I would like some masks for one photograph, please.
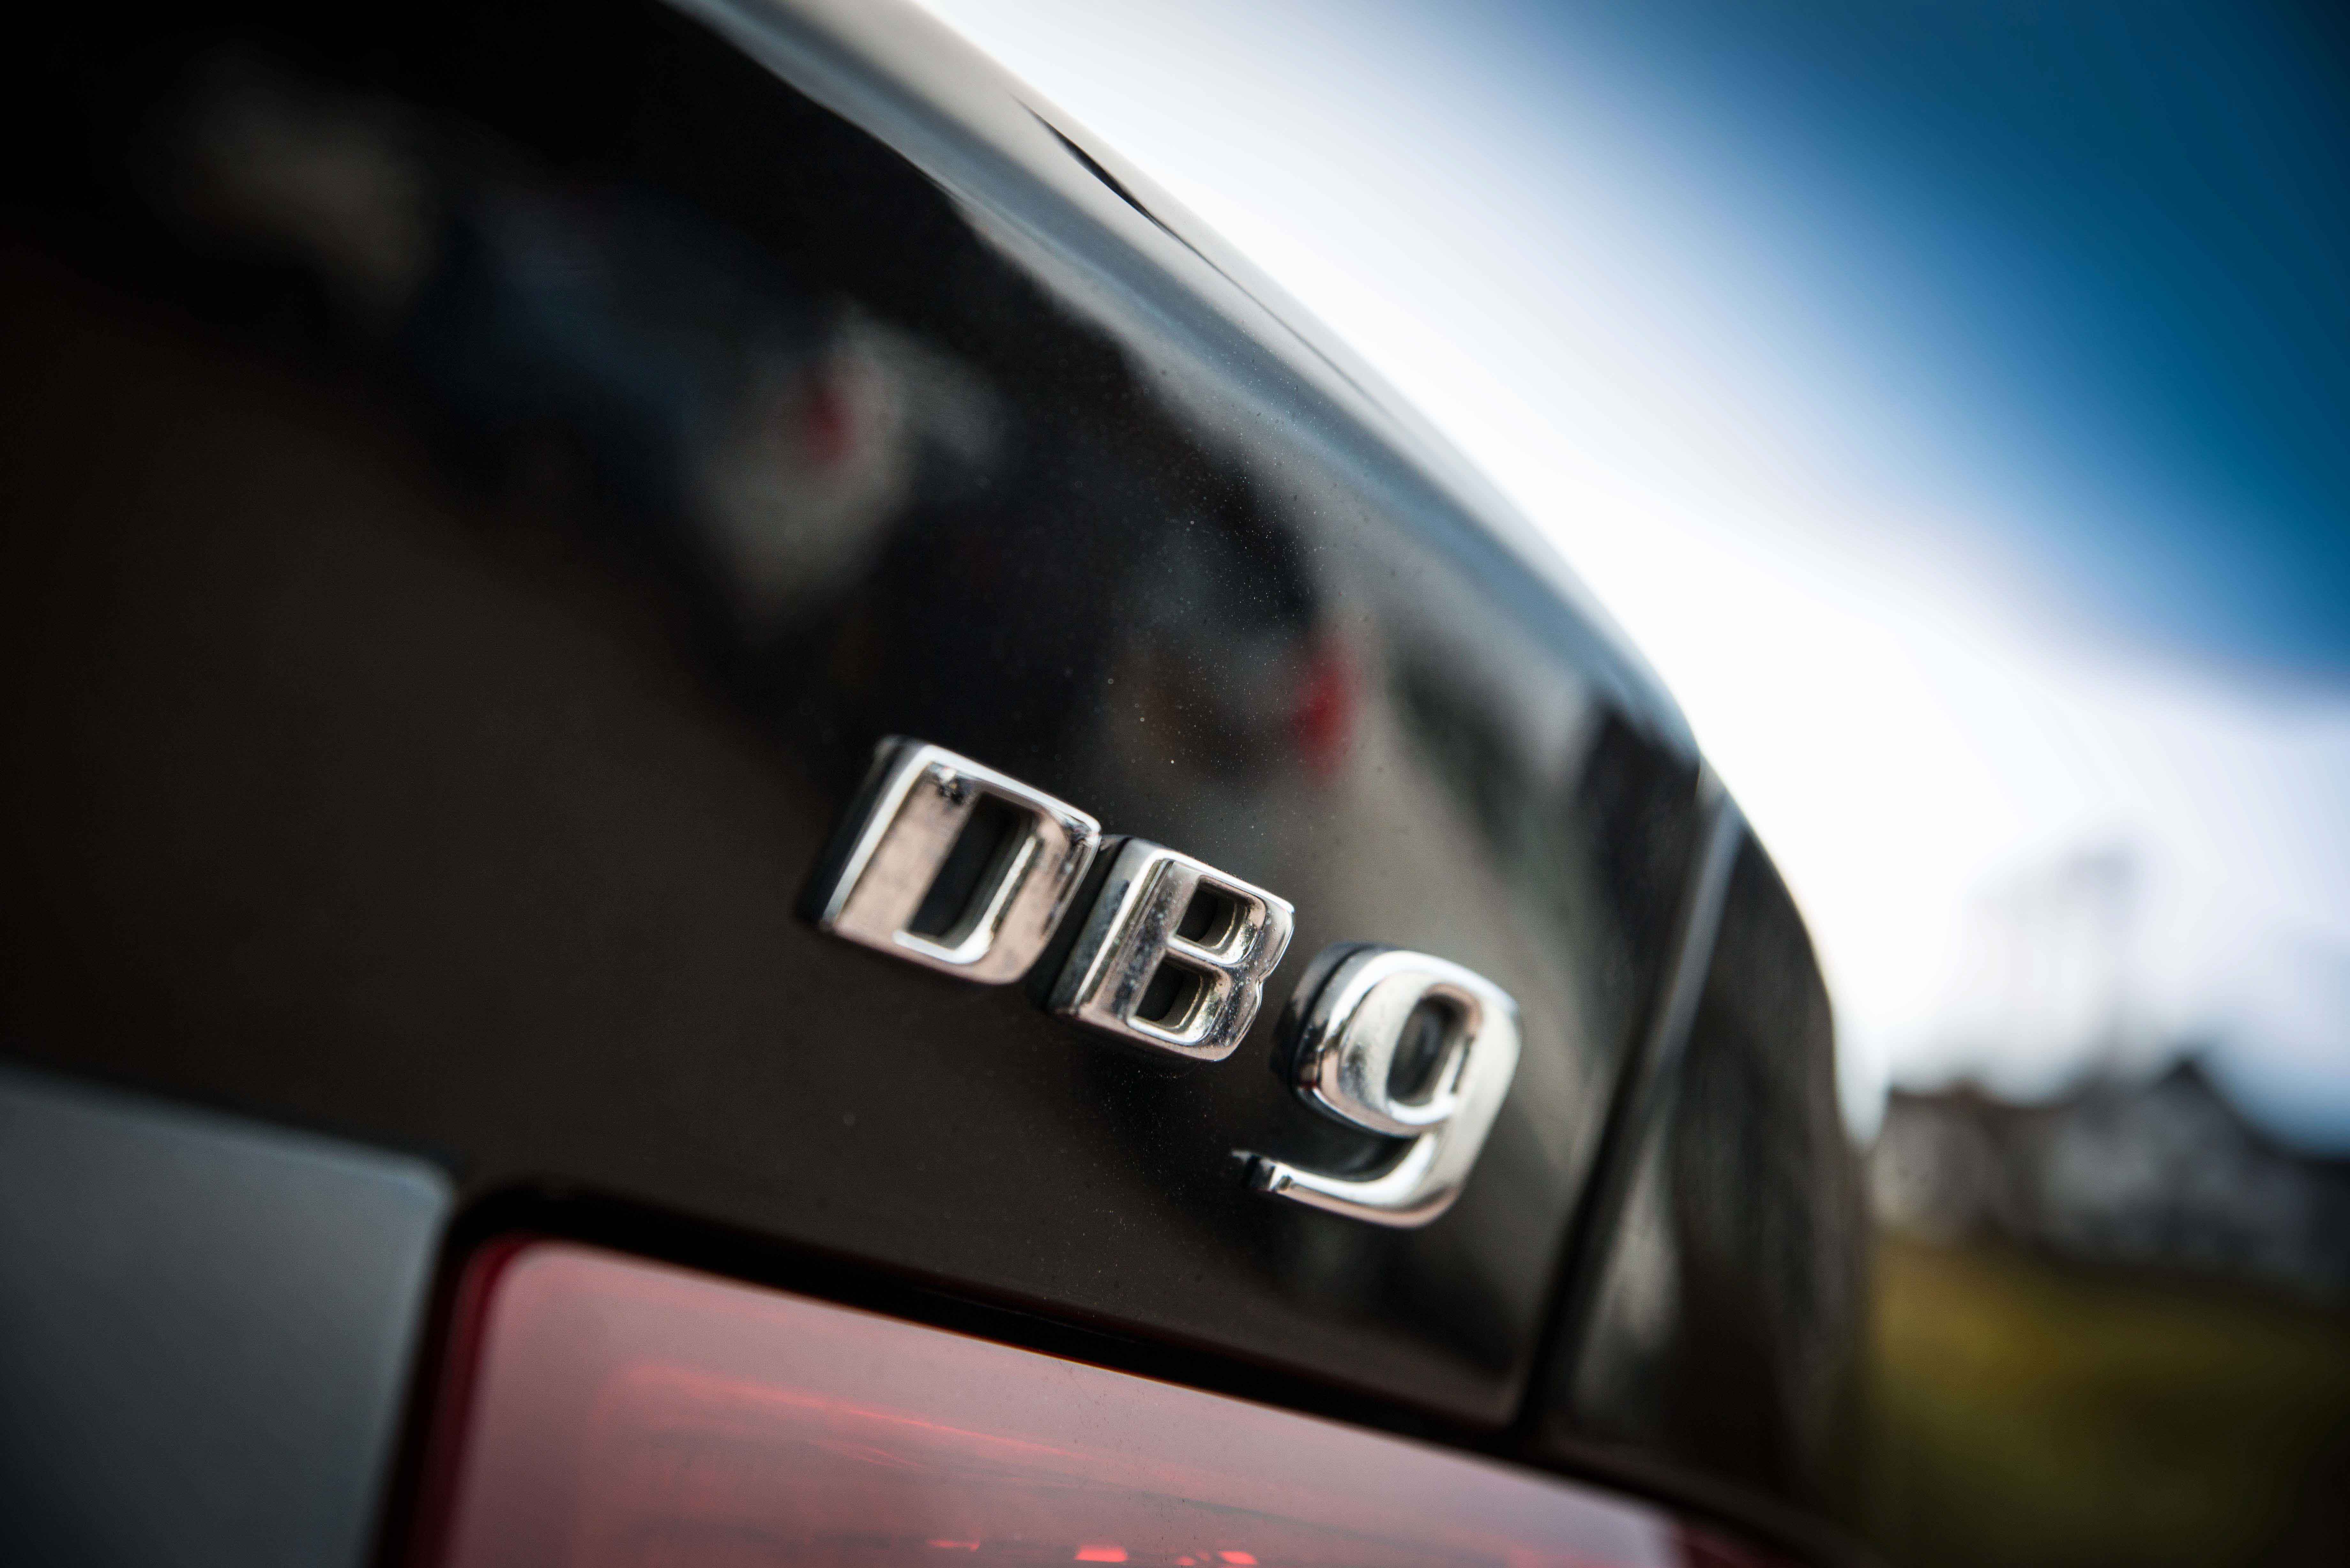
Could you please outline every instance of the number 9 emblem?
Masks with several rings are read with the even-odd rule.
[[[1507,993],[1464,967],[1428,955],[1388,947],[1334,948],[1322,956],[1301,987],[1291,1016],[1284,1019],[1284,1074],[1300,1098],[1325,1116],[1370,1133],[1413,1139],[1395,1166],[1376,1177],[1350,1178],[1310,1171],[1262,1154],[1248,1156],[1253,1189],[1359,1220],[1400,1229],[1425,1225],[1441,1215],[1457,1198],[1507,1095],[1521,1050],[1516,1005]]]

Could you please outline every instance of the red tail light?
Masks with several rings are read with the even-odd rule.
[[[528,1243],[485,1255],[468,1284],[471,1345],[461,1346],[439,1455],[442,1514],[424,1557],[439,1568],[588,1568],[1124,1563],[1168,1568],[1378,1568],[1471,1563],[1523,1568],[1658,1568],[1687,1560],[1671,1521],[1648,1507],[1406,1441],[1001,1345],[560,1243]]]

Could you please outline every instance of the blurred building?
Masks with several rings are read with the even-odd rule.
[[[2350,1296],[2350,1159],[2319,1158],[2282,1146],[2245,1117],[2192,1055],[2152,1079],[2094,1078],[2051,1102],[2017,1105],[1968,1084],[1932,1093],[1893,1092],[1869,1164],[1871,1197],[1881,1223],[1940,1242],[2002,1238],[2081,1261],[2170,1268],[2259,1281],[2328,1296]]]

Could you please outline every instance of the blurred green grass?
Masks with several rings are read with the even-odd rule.
[[[1943,1249],[1888,1235],[1879,1239],[1872,1377],[1875,1428],[1866,1459],[1872,1534],[1901,1568],[2118,1564],[2142,1568],[2243,1563],[2350,1565],[2350,1316],[2227,1284],[2075,1268],[2003,1249]]]

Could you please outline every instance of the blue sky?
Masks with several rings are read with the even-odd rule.
[[[2245,660],[2335,678],[2350,673],[2350,448],[2342,414],[2350,399],[2350,24],[2323,25],[2322,13],[2259,6],[1902,5],[1731,5],[1668,1],[1606,10],[1497,5],[1481,21],[1495,47],[1513,34],[1539,62],[1581,56],[1620,76],[1631,110],[1744,234],[1762,241],[1804,327],[1839,340],[1902,400],[1943,410],[1934,457],[2002,474],[2034,503],[2006,541],[2047,576],[2048,608],[2073,603],[2111,618],[2121,631],[2222,661]]]
[[[927,5],[1166,185],[1367,357],[1548,533],[1671,685],[1805,906],[1838,1003],[1847,1104],[1865,1130],[1884,1085],[1976,1074],[2019,1093],[2049,1090],[2105,1055],[2142,1067],[2189,1039],[2219,1042],[2220,1070],[2272,1125],[2310,1141],[2350,1144],[2350,34],[2320,9],[1903,3],[1757,6],[1699,0],[1565,7],[1504,0],[926,0]]]

